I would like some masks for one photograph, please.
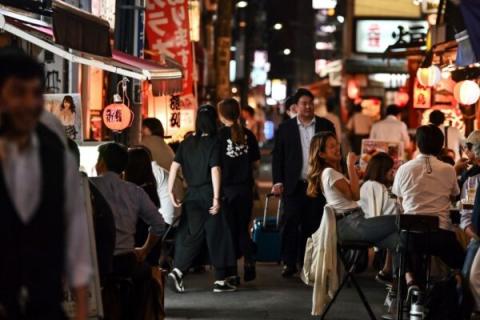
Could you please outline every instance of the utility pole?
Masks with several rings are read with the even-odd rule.
[[[219,100],[229,97],[230,95],[229,65],[230,61],[231,35],[231,26],[233,7],[233,0],[218,0],[217,20],[215,42],[215,50],[216,48],[215,56],[216,90],[216,99]]]

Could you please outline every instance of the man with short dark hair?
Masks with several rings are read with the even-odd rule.
[[[92,271],[86,215],[84,203],[84,196],[80,189],[79,177],[73,157],[66,149],[59,136],[38,121],[43,113],[44,69],[42,65],[19,49],[0,49],[0,241],[2,248],[0,263],[0,319],[30,319],[53,320],[66,318],[62,309],[63,285],[64,277],[74,290],[76,301],[76,319],[87,319],[87,288]]]
[[[445,122],[446,118],[444,113],[440,110],[434,110],[429,114],[429,119],[430,123],[436,126],[441,130],[444,135],[444,142],[445,148],[453,150],[455,153],[455,160],[459,160],[461,156],[460,151],[460,145],[463,138],[464,138],[461,133],[457,128],[450,125],[445,126]]]
[[[151,269],[145,262],[146,257],[164,232],[164,221],[158,210],[145,191],[135,184],[122,180],[120,176],[125,169],[128,161],[128,152],[126,147],[117,143],[108,143],[100,146],[98,150],[99,154],[96,169],[99,176],[90,180],[104,196],[113,212],[116,230],[116,240],[113,263],[113,273],[125,277],[133,277],[135,286],[135,299],[134,303],[135,319],[143,318],[147,310],[146,305],[150,302],[147,295],[151,293],[148,289],[151,278]],[[140,217],[150,228],[150,232],[144,246],[135,249],[135,237],[137,221]]]
[[[452,268],[460,270],[464,260],[464,252],[457,240],[454,232],[450,215],[451,199],[457,196],[460,192],[454,167],[437,159],[443,147],[443,134],[435,125],[420,126],[416,132],[416,140],[420,153],[416,159],[408,161],[399,168],[396,174],[392,191],[400,200],[405,214],[431,215],[439,217],[439,231],[428,235],[429,253],[440,257],[446,264]],[[416,243],[425,244],[427,239],[417,236]]]
[[[386,115],[385,119],[378,122],[373,125],[370,134],[370,139],[374,139],[379,140],[397,142],[402,142],[405,150],[409,151],[411,146],[410,145],[410,139],[407,127],[405,123],[401,121],[401,109],[397,105],[391,104],[386,109]]]
[[[310,198],[306,195],[307,183],[308,157],[311,140],[315,133],[322,131],[335,132],[334,124],[324,118],[316,117],[314,113],[313,94],[306,89],[300,88],[293,97],[297,108],[297,116],[281,124],[278,129],[275,140],[272,163],[273,182],[272,193],[278,196],[282,196],[284,201],[284,212],[281,223],[282,243],[282,260],[284,264],[283,277],[289,277],[297,272],[297,263],[302,264],[306,240],[319,226],[325,202],[323,195],[316,198]]]
[[[295,99],[293,96],[290,96],[286,98],[284,103],[285,113],[286,116],[284,120],[286,121],[287,120],[293,118],[297,116],[297,113]]]

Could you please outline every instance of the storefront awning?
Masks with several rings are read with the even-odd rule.
[[[0,9],[0,29],[12,34],[41,48],[57,55],[73,63],[77,63],[97,68],[120,75],[139,80],[147,80],[151,81],[155,95],[179,93],[182,87],[182,80],[183,76],[181,67],[172,60],[167,58],[164,64],[160,64],[153,61],[149,61],[117,51],[113,50],[111,57],[100,56],[60,46],[54,40],[54,33],[51,26],[44,22],[27,17],[8,11]]]

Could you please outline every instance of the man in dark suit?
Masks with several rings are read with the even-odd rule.
[[[306,240],[319,226],[325,202],[323,194],[316,198],[311,198],[306,195],[307,183],[308,158],[310,142],[315,133],[323,131],[335,132],[334,126],[329,120],[314,116],[313,94],[308,90],[301,88],[295,93],[294,98],[297,109],[297,116],[281,124],[276,135],[272,161],[273,183],[272,193],[283,197],[284,211],[281,222],[282,244],[282,260],[284,264],[282,275],[288,278],[297,272],[297,262],[302,263]]]

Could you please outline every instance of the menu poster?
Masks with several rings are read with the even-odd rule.
[[[101,295],[100,280],[98,268],[93,220],[93,213],[90,200],[90,193],[88,181],[88,178],[82,176],[81,182],[83,191],[85,195],[85,206],[87,215],[86,217],[88,230],[92,267],[94,271],[88,288],[88,319],[103,319],[103,307]],[[63,307],[68,319],[75,319],[75,304],[73,292],[66,286],[64,288],[64,294]]]
[[[368,163],[371,158],[377,153],[382,152],[386,153],[392,157],[394,161],[394,169],[398,169],[403,162],[404,156],[404,148],[402,142],[396,142],[379,140],[371,139],[363,139],[362,142],[361,149],[360,166],[363,172],[365,171]]]

